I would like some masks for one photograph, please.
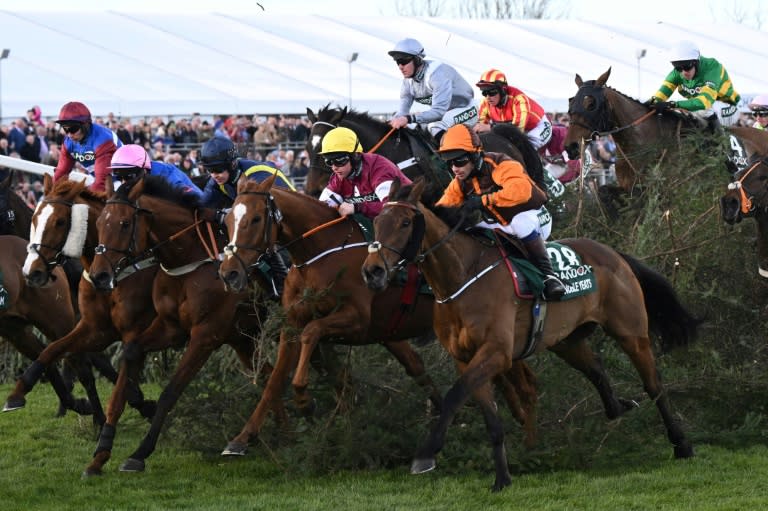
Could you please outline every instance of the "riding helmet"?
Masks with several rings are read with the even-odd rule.
[[[213,169],[231,170],[234,162],[238,159],[238,154],[233,142],[228,138],[221,136],[215,136],[203,144],[201,149],[200,162],[207,168],[209,172]]]

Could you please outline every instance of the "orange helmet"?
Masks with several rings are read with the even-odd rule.
[[[482,151],[482,145],[478,135],[470,128],[463,124],[456,124],[448,129],[442,137],[439,152],[441,156],[444,160],[451,160],[467,153],[477,153]]]
[[[479,81],[475,85],[480,88],[495,87],[503,87],[507,85],[507,81],[506,77],[504,73],[496,69],[490,69],[482,73]]]

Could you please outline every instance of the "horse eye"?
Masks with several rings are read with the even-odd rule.
[[[58,218],[57,220],[56,218],[55,225],[57,227],[62,227],[66,225],[66,220],[62,218]]]
[[[402,223],[402,227],[408,227],[412,224],[411,219],[407,218],[405,219],[404,219]]]
[[[125,220],[121,220],[119,224],[121,230],[125,230],[130,226],[130,222]]]
[[[255,225],[261,222],[261,217],[259,216],[254,216],[250,221],[250,225]]]

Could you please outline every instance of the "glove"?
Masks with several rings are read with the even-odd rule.
[[[482,200],[481,196],[476,195],[472,195],[465,200],[461,207],[461,211],[464,215],[468,215],[476,211],[482,210],[483,206]]]
[[[665,102],[659,101],[650,106],[658,112],[656,113],[660,113],[666,110],[672,109],[676,106],[675,102]]]
[[[659,99],[655,97],[655,96],[643,102],[643,105],[647,107],[652,107],[658,100]]]

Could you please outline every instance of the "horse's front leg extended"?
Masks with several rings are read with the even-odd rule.
[[[309,379],[309,370],[311,357],[320,339],[336,337],[343,338],[354,345],[362,340],[362,336],[367,332],[369,324],[367,320],[369,316],[361,315],[358,310],[350,306],[344,306],[334,313],[319,319],[313,320],[306,324],[300,337],[300,350],[299,361],[292,382],[295,393],[295,402],[298,408],[308,414],[307,410],[311,408],[312,399],[307,390]]]

